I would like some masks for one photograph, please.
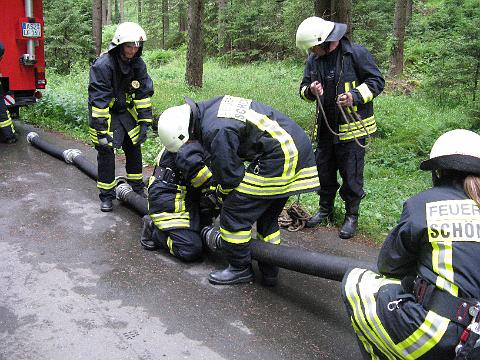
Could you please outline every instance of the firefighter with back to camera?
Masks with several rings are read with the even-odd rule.
[[[133,190],[143,196],[144,188],[142,169],[142,159],[141,144],[146,140],[148,127],[152,121],[152,110],[151,97],[153,93],[153,84],[141,55],[143,43],[146,39],[146,35],[144,31],[137,23],[126,22],[119,25],[116,30],[111,43],[107,52],[95,60],[90,69],[90,80],[88,91],[90,137],[97,151],[98,173],[97,187],[100,189],[101,211],[107,212],[113,209],[112,201],[115,197],[116,180],[115,175],[115,149],[122,147],[126,158],[126,172],[127,182],[132,186]]]
[[[381,93],[384,87],[384,80],[372,56],[366,48],[351,42],[345,36],[347,25],[340,23],[330,22],[318,17],[311,17],[304,20],[297,29],[296,38],[296,46],[308,54],[299,92],[302,99],[309,101],[317,101],[317,106],[325,112],[318,111],[317,122],[317,138],[316,161],[320,180],[319,203],[319,211],[307,221],[306,226],[313,227],[325,221],[333,221],[334,205],[337,189],[345,204],[345,219],[339,231],[340,238],[347,239],[353,237],[357,229],[360,203],[365,194],[363,188],[364,177],[365,139],[376,131],[376,124],[373,111],[373,99]],[[342,179],[342,186],[337,181],[337,171]]]
[[[160,140],[170,152],[176,152],[190,139],[198,140],[211,156],[210,167],[216,187],[217,200],[222,203],[220,215],[220,234],[217,245],[224,253],[229,264],[226,269],[212,272],[207,279],[213,284],[223,285],[250,282],[255,278],[251,263],[250,243],[252,235],[252,225],[256,222],[257,235],[259,239],[274,244],[280,244],[280,232],[278,224],[278,217],[290,195],[318,190],[318,177],[310,141],[302,128],[288,117],[275,109],[253,100],[225,95],[197,103],[186,97],[186,104],[166,109],[158,120],[158,132]],[[263,285],[271,286],[276,285],[279,267],[259,262]],[[244,161],[250,163],[245,169]]]
[[[368,270],[357,268],[349,271],[343,278],[342,291],[348,314],[357,336],[364,359],[480,359],[480,349],[478,340],[480,336],[480,273],[478,269],[480,251],[480,136],[472,131],[458,129],[447,132],[438,138],[431,150],[430,159],[422,162],[420,169],[433,171],[433,187],[414,196],[405,202],[399,223],[387,236],[380,251],[378,259],[378,269],[381,275]]]
[[[140,241],[143,247],[148,250],[153,250],[159,248],[166,250],[171,254],[183,261],[188,262],[195,261],[201,258],[203,247],[200,233],[201,229],[212,224],[216,212],[211,201],[207,197],[210,192],[212,174],[207,166],[208,157],[202,146],[197,141],[189,141],[175,153],[163,148],[158,156],[153,174],[150,178],[148,188],[148,208],[149,214],[144,216],[142,233]]]
[[[0,142],[11,144],[16,142],[17,140],[13,123],[10,114],[4,101],[4,92],[2,84],[0,82]],[[4,44],[0,41],[0,61],[1,61],[5,52]]]

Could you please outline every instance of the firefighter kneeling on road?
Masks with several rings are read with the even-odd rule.
[[[186,97],[186,104],[165,110],[158,120],[158,132],[160,140],[170,152],[177,152],[190,139],[199,141],[211,156],[210,167],[214,181],[217,185],[216,194],[222,205],[220,215],[220,241],[217,245],[224,253],[229,264],[225,270],[212,272],[208,279],[213,284],[224,285],[251,282],[255,278],[251,263],[250,241],[252,236],[252,225],[256,222],[257,236],[261,240],[276,244],[280,244],[280,232],[278,222],[278,217],[290,195],[317,190],[319,186],[318,176],[310,140],[301,127],[281,112],[253,100],[230,96],[223,96],[197,103]],[[277,281],[278,267],[259,262],[263,285],[275,285]],[[247,169],[243,162],[249,162]]]
[[[379,254],[378,269],[383,276],[367,270],[356,268],[345,275],[342,285],[343,295],[353,327],[358,337],[364,359],[480,359],[480,347],[474,347],[480,336],[479,314],[480,302],[480,136],[474,132],[458,129],[446,133],[439,137],[432,148],[429,160],[422,162],[420,169],[431,170],[433,175],[433,187],[414,196],[405,202],[399,224],[388,235]]]
[[[149,215],[144,215],[142,233],[140,241],[143,247],[148,250],[153,250],[159,248],[165,249],[181,260],[186,262],[198,260],[202,254],[202,241],[200,237],[200,229],[212,224],[215,213],[214,204],[206,196],[209,191],[212,175],[206,164],[207,156],[199,142],[190,142],[180,148],[178,153],[170,152],[164,148],[159,154],[154,172],[149,181],[148,190],[148,203]]]
[[[16,142],[17,140],[13,123],[6,105],[4,101],[4,91],[2,85],[0,81],[0,142],[11,144]],[[0,42],[0,61],[2,60],[5,50],[4,46],[2,42]]]
[[[90,137],[97,151],[98,173],[97,187],[100,189],[101,211],[108,212],[113,210],[112,201],[115,197],[115,188],[117,184],[115,177],[115,149],[122,147],[125,153],[127,180],[135,192],[143,195],[144,189],[142,170],[142,161],[141,144],[146,140],[148,127],[152,121],[152,112],[151,97],[153,93],[153,83],[147,72],[146,66],[141,57],[143,43],[146,39],[146,35],[143,29],[136,23],[126,22],[118,26],[111,42],[108,52],[99,57],[92,65],[90,69],[90,80],[88,91]]]

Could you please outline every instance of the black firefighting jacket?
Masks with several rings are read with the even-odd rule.
[[[106,134],[113,138],[113,131],[121,124],[125,129],[134,144],[137,144],[141,124],[149,125],[153,120],[151,98],[153,94],[153,83],[147,72],[146,65],[141,57],[135,56],[128,64],[121,61],[116,51],[112,51],[97,58],[90,68],[90,80],[88,91],[90,137],[94,144],[98,144],[98,134]]]
[[[0,131],[3,135],[8,136],[15,132],[12,120],[4,100],[4,93],[3,88],[1,82],[0,83]]]
[[[400,278],[409,275],[419,275],[438,288],[456,296],[480,299],[480,273],[478,269],[478,262],[480,258],[480,207],[466,196],[460,181],[444,180],[441,184],[419,194],[411,198],[405,202],[402,215],[399,224],[394,228],[386,239],[380,252],[378,260],[378,269],[384,275]]]
[[[363,121],[363,126],[359,120],[351,121],[350,126],[341,115],[340,109],[335,109],[335,119],[327,119],[334,132],[339,133],[339,141],[351,141],[355,138],[363,138],[377,130],[373,109],[373,99],[383,91],[385,82],[372,56],[368,50],[360,45],[351,42],[345,37],[340,40],[340,52],[336,66],[335,77],[336,91],[335,96],[350,91],[353,96],[353,108],[360,116]],[[310,91],[311,82],[319,81],[322,85],[326,84],[325,76],[324,59],[314,54],[310,54],[307,59],[299,91],[301,98],[308,101],[315,101],[316,97]],[[317,119],[318,125],[324,120],[320,111]]]
[[[198,208],[202,194],[208,187],[212,175],[206,164],[208,157],[199,143],[188,143],[181,147],[178,153],[171,153],[164,149],[159,153],[154,173],[149,179],[148,192],[148,203],[149,213],[156,226],[162,230],[169,230],[186,228],[199,232],[199,211],[194,211],[194,207]]]
[[[210,169],[221,193],[226,194],[234,189],[250,197],[263,198],[276,198],[287,197],[293,194],[317,190],[319,186],[318,176],[310,140],[300,126],[281,112],[256,101],[227,95],[218,97],[193,105],[193,126],[191,137],[199,140],[211,156]],[[244,161],[249,163],[245,169]]]

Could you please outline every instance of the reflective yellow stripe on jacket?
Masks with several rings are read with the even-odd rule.
[[[386,358],[391,359],[417,359],[426,353],[437,344],[445,333],[449,324],[449,320],[431,311],[428,312],[426,317],[420,327],[404,340],[396,344],[391,338],[381,322],[376,310],[376,295],[381,287],[388,284],[400,284],[399,280],[386,278],[368,270],[356,268],[351,271],[348,276],[345,283],[345,293],[354,315],[351,319],[353,326],[364,346],[366,350],[371,352],[372,358],[377,358],[373,351],[372,344],[381,351]]]

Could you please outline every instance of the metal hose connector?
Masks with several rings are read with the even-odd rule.
[[[27,142],[30,143],[31,143],[34,138],[40,136],[35,132],[29,132],[27,135]]]
[[[73,164],[74,159],[78,156],[82,154],[82,153],[80,150],[76,149],[66,149],[62,154],[66,163],[71,164]]]
[[[127,197],[128,194],[133,191],[132,187],[128,184],[126,183],[122,183],[118,185],[115,190],[116,192],[116,196],[118,200],[125,201]]]

